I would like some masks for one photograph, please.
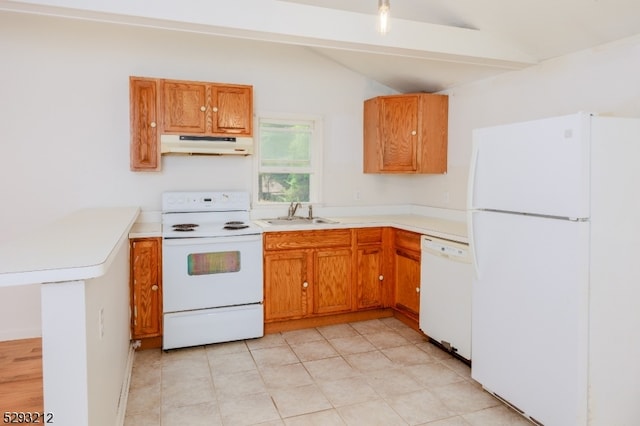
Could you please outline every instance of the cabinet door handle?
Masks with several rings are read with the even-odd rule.
[[[218,112],[218,108],[217,107],[213,107],[212,110],[214,112]]]
[[[151,288],[151,290],[156,291],[158,290],[158,285],[153,285]]]
[[[416,293],[419,293],[420,292],[420,288],[418,287],[416,287]]]
[[[414,136],[417,134],[416,130],[412,130],[414,131],[411,131],[411,135]]]
[[[156,126],[156,122],[151,122],[150,125],[151,128],[155,128]]]
[[[302,286],[304,289],[308,288],[308,282],[304,281],[306,282],[303,282]]]
[[[383,275],[379,275],[378,279],[379,277],[379,281],[382,281],[384,279]]]

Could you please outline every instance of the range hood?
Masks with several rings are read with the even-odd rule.
[[[249,137],[226,137],[177,135],[161,135],[161,154],[206,155],[241,155],[245,156],[253,154],[253,139]]]

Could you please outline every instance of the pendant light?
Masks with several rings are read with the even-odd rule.
[[[378,29],[381,34],[387,34],[389,27],[389,23],[388,23],[390,7],[390,0],[378,0],[379,25]]]

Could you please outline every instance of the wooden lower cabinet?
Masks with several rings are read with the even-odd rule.
[[[381,308],[385,306],[386,292],[385,284],[390,281],[385,279],[385,270],[383,236],[383,228],[362,228],[360,229],[355,229],[356,242],[357,242],[355,267],[356,265],[356,288],[357,294],[356,303],[358,309]]]
[[[419,293],[420,289],[420,258],[413,253],[401,250],[396,248],[395,255],[395,281],[396,285],[395,302],[395,307],[400,310],[416,316],[419,314],[420,297]]]
[[[264,261],[265,287],[264,291],[265,307],[265,321],[302,318],[308,314],[308,284],[304,285],[307,279],[308,254],[303,251],[294,251],[289,250],[264,254]]]
[[[133,339],[157,338],[162,336],[162,278],[161,255],[162,246],[161,238],[137,238],[130,240],[130,292],[131,314],[131,334]]]
[[[264,248],[265,322],[269,322],[350,311],[352,307],[352,270],[351,229],[335,230],[291,231],[268,233],[264,235]]]
[[[393,250],[394,266],[394,282],[395,286],[394,307],[410,317],[417,319],[419,314],[420,300],[420,234],[402,230],[395,230]]]
[[[351,310],[352,304],[352,282],[351,275],[352,252],[350,248],[343,249],[319,249],[313,253],[313,261],[314,267],[313,278],[313,314],[325,314],[342,312]]]
[[[420,234],[388,227],[272,232],[264,233],[264,265],[265,323],[282,323],[291,320],[306,321],[344,314],[353,315],[386,311],[390,313],[388,308],[417,324],[420,302]]]

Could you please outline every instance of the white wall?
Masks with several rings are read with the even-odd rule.
[[[379,203],[378,192],[366,188],[375,184],[375,178],[362,176],[362,100],[391,91],[302,47],[217,38],[199,35],[0,12],[0,148],[0,204],[0,240],[15,238],[30,228],[41,226],[81,207],[137,205],[144,210],[160,210],[160,192],[167,190],[251,190],[252,157],[165,157],[162,173],[129,172],[129,102],[128,79],[130,75],[236,83],[254,85],[254,101],[256,112],[262,111],[322,115],[325,127],[325,167],[330,170],[323,183],[325,203],[332,205],[350,204],[356,188],[362,191],[362,203]],[[29,289],[0,289],[0,300],[11,300],[15,309],[0,311],[0,339],[32,336],[40,329],[38,286]],[[410,195],[410,188],[381,190],[387,203],[404,202]]]
[[[129,267],[129,245],[126,236],[119,241],[114,249],[105,274],[89,280],[42,284],[43,349],[44,411],[54,412],[56,423],[72,426],[109,426],[117,424],[117,419],[124,414],[124,402],[120,400],[123,385],[128,384],[130,344],[129,299],[128,277]]]
[[[0,161],[0,178],[7,183],[2,190],[3,204],[11,200],[12,208],[3,209],[0,225],[0,239],[19,234],[22,225],[37,224],[85,206],[138,205],[144,210],[159,210],[161,191],[187,189],[251,189],[252,157],[164,157],[163,173],[129,172],[129,139],[128,76],[133,75],[237,83],[254,85],[255,111],[266,111],[319,114],[325,118],[326,167],[341,168],[341,173],[328,175],[324,183],[326,203],[341,204],[349,201],[351,181],[360,181],[362,133],[362,100],[380,93],[384,88],[304,48],[129,27],[4,13],[0,17],[0,47],[3,60],[0,75],[3,101],[0,105],[3,126],[1,143],[4,148]]]
[[[232,189],[251,190],[252,159],[223,157],[165,157],[162,173],[129,172],[129,135],[128,76],[133,75],[237,83],[254,85],[255,110],[320,115],[324,117],[324,202],[329,205],[355,205],[413,203],[464,210],[467,172],[472,128],[581,110],[640,116],[640,87],[635,76],[640,75],[640,41],[638,37],[597,49],[553,60],[532,68],[450,90],[449,173],[444,176],[395,176],[362,174],[362,100],[392,91],[387,88],[353,73],[305,48],[188,34],[0,12],[0,145],[2,149],[0,157],[0,239],[16,237],[27,227],[39,226],[82,207],[136,205],[145,210],[159,210],[162,190]],[[40,327],[38,291],[1,289],[0,300],[11,300],[22,318],[0,311],[0,340],[2,335],[31,334]],[[359,191],[361,199],[355,202],[354,193]]]
[[[506,73],[496,77],[458,87],[446,92],[450,96],[449,115],[449,173],[445,176],[435,176],[419,177],[413,181],[416,189],[410,201],[414,203],[465,210],[466,203],[467,170],[471,154],[472,132],[475,128],[583,111],[628,117],[640,117],[640,86],[638,79],[640,72],[640,35],[620,41],[547,61],[539,65],[520,71]],[[443,195],[446,191],[450,193],[450,202],[445,204]]]

